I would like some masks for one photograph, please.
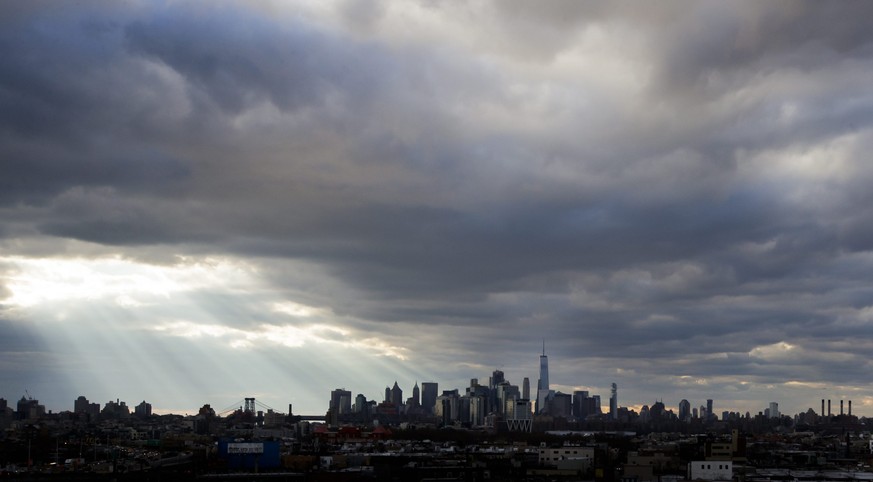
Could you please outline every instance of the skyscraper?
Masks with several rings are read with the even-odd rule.
[[[540,357],[540,370],[538,383],[537,396],[536,413],[540,414],[548,412],[548,403],[554,393],[549,388],[548,358],[545,353],[545,343],[543,339],[543,351]]]
[[[421,404],[426,413],[433,413],[438,395],[438,383],[434,382],[423,382],[421,386],[422,394]]]
[[[490,388],[496,388],[501,383],[505,381],[504,372],[498,369],[493,371],[491,379],[491,384]]]
[[[572,401],[572,414],[578,419],[584,420],[588,414],[588,405],[587,400],[589,397],[589,391],[574,391]]]
[[[416,382],[412,391],[412,395],[413,403],[415,406],[419,406],[421,403],[420,394],[420,390],[417,381]]]
[[[402,392],[396,380],[394,384],[390,391],[390,400],[392,404],[396,407],[401,407],[403,404]]]
[[[714,421],[715,419],[714,411],[713,406],[713,400],[711,399],[707,399],[706,408],[706,420],[709,421]]]
[[[343,388],[339,388],[331,391],[331,396],[329,404],[329,409],[333,411],[334,414],[343,414],[351,412],[351,392]]]
[[[617,385],[616,383],[612,383],[611,388],[611,394],[609,402],[610,406],[609,411],[609,418],[613,420],[617,419],[618,415]]]
[[[549,390],[548,358],[545,353],[545,345],[543,340],[543,351],[540,357],[540,366],[538,386],[538,390]]]
[[[684,399],[679,402],[678,410],[679,412],[678,416],[680,421],[686,422],[690,421],[691,415],[691,406],[689,400]]]
[[[522,399],[529,400],[530,400],[530,382],[528,377],[524,377],[523,381],[522,390]]]
[[[358,394],[355,399],[353,409],[354,413],[362,413],[369,416],[368,410],[369,406],[368,402],[366,398],[363,394]]]

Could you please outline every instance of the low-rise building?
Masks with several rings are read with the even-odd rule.
[[[733,474],[733,463],[730,461],[721,461],[708,460],[704,461],[693,461],[688,463],[688,480],[727,481],[732,480]]]

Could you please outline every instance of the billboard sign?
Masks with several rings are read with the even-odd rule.
[[[227,443],[227,454],[264,454],[264,443]]]

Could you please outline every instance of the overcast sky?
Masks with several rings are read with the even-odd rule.
[[[398,382],[408,397],[416,380],[460,388],[500,367],[516,385],[528,376],[535,387],[542,340],[550,357],[552,389],[587,389],[607,400],[609,383],[618,383],[620,405],[714,401],[715,409],[758,413],[774,400],[786,414],[820,407],[820,399],[852,399],[855,414],[873,416],[873,39],[871,2],[526,2],[316,2],[0,2],[0,396],[14,402],[27,391],[54,411],[70,410],[79,394],[101,404],[119,398],[132,406],[146,399],[159,411],[192,412],[207,402],[220,411],[251,395],[282,412],[323,414],[332,388],[343,387],[381,401],[385,386]]]

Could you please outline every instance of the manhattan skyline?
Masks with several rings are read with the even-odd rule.
[[[467,4],[362,1],[204,4],[88,1],[75,3],[7,2],[0,4],[0,277],[0,396],[13,401],[28,392],[52,410],[67,410],[80,394],[95,402],[148,400],[157,412],[191,413],[204,403],[219,405],[249,396],[303,413],[322,411],[329,391],[342,386],[375,400],[394,379],[407,391],[417,379],[459,389],[499,368],[517,384],[527,377],[534,392],[545,337],[550,391],[586,390],[607,400],[613,382],[626,406],[714,399],[716,411],[759,412],[775,401],[786,415],[819,408],[820,399],[853,400],[853,414],[873,417],[873,165],[868,161],[873,138],[873,34],[868,25],[873,6],[865,2],[740,2],[576,3],[474,2]]]

